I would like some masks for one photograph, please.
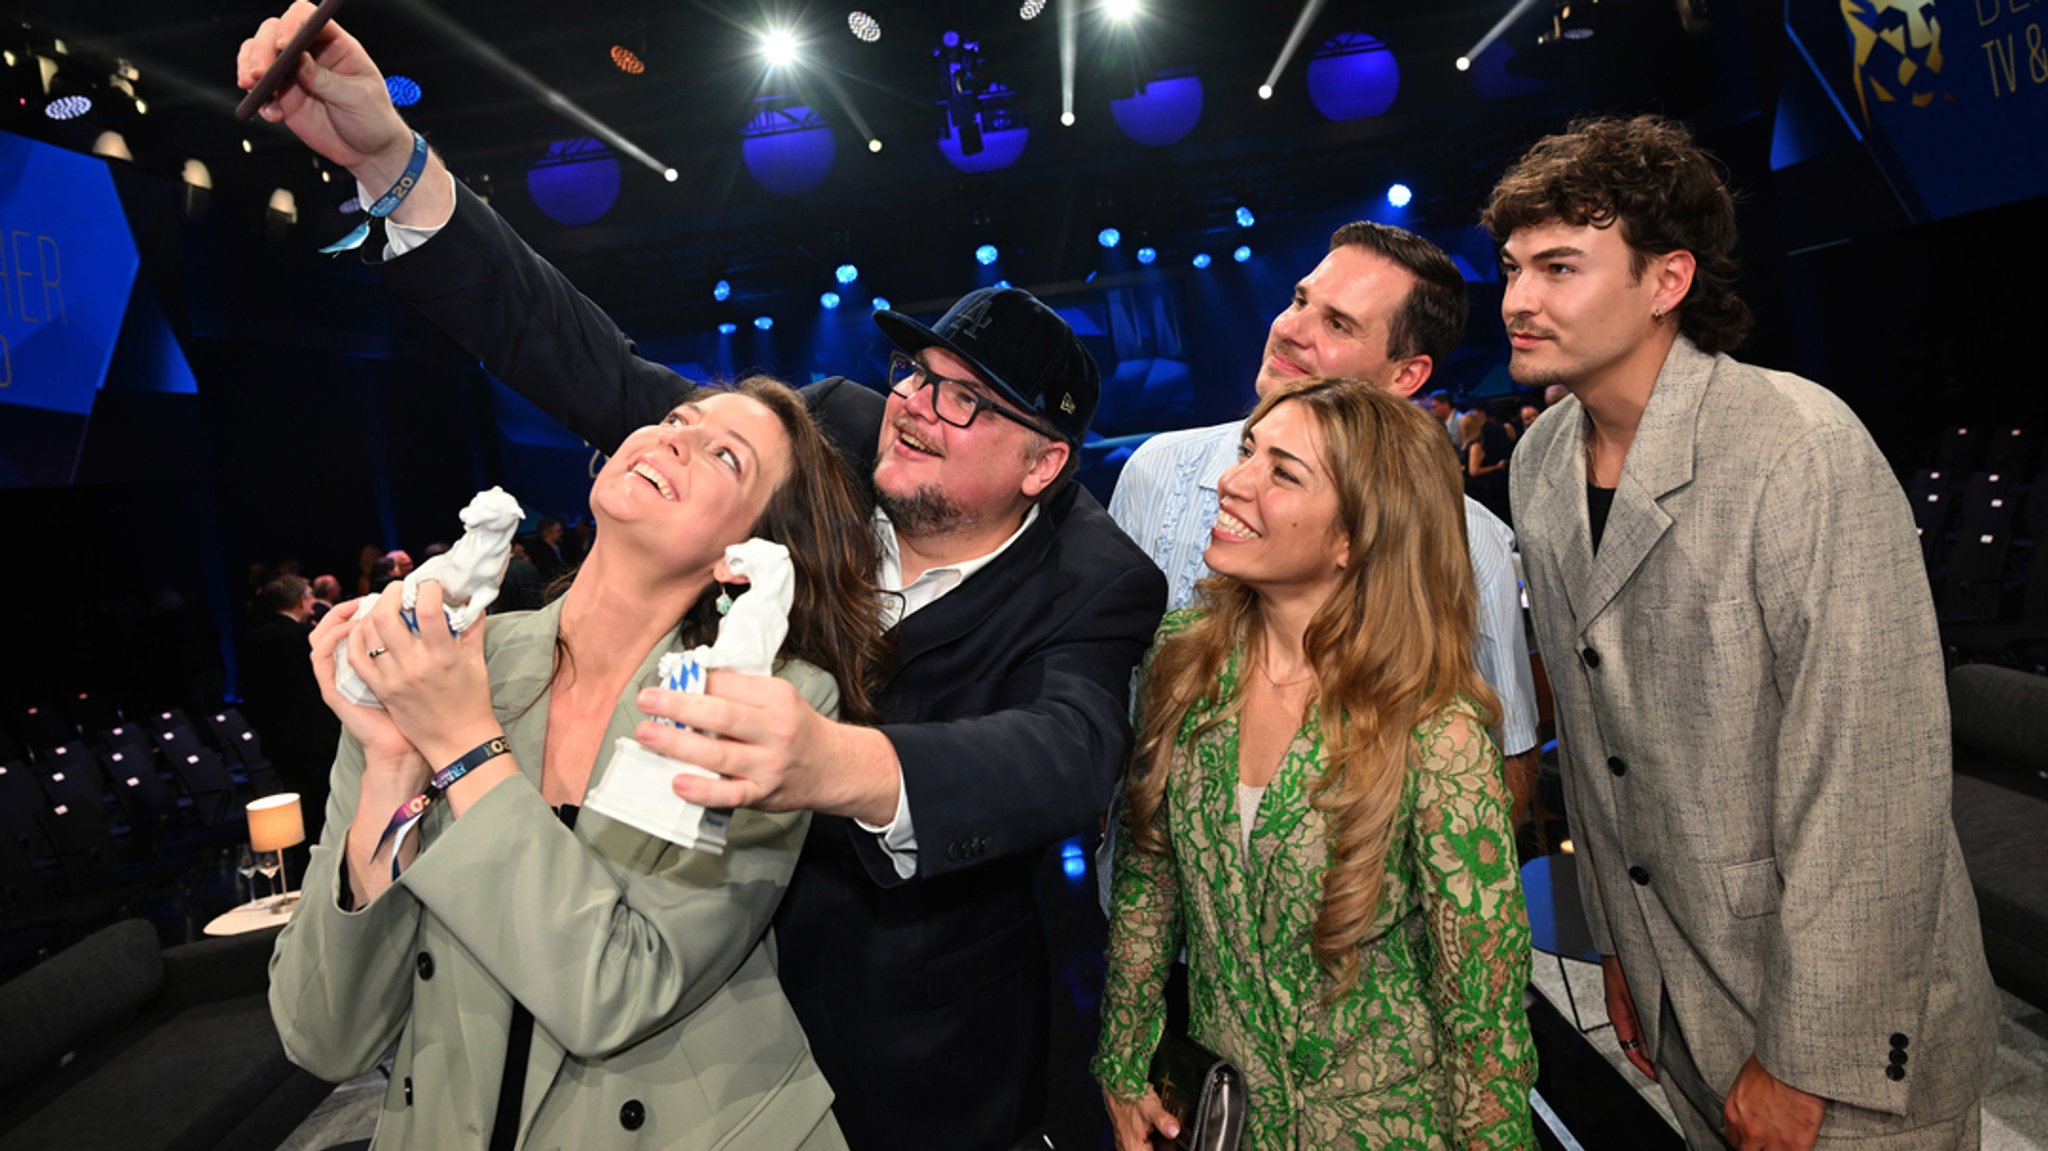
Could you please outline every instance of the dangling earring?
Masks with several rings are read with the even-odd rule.
[[[715,602],[715,609],[721,617],[726,616],[732,610],[734,599],[729,590],[722,585],[720,593]]]

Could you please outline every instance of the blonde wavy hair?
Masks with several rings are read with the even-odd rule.
[[[1330,979],[1328,1000],[1347,992],[1360,975],[1358,949],[1378,915],[1392,827],[1414,751],[1414,729],[1463,697],[1474,703],[1482,723],[1494,723],[1499,705],[1472,663],[1477,599],[1466,540],[1462,476],[1439,423],[1401,398],[1358,380],[1311,378],[1290,384],[1265,396],[1245,423],[1251,428],[1281,404],[1300,404],[1312,414],[1323,436],[1323,464],[1335,483],[1339,518],[1351,555],[1339,586],[1311,618],[1302,643],[1314,676],[1306,705],[1317,717],[1323,744],[1324,771],[1311,785],[1310,802],[1325,815],[1329,840],[1321,906],[1312,931],[1312,951]],[[1166,780],[1177,755],[1209,728],[1242,712],[1244,681],[1229,698],[1215,698],[1230,653],[1251,643],[1260,622],[1260,595],[1235,579],[1216,574],[1200,586],[1206,614],[1154,650],[1142,696],[1142,721],[1125,815],[1136,848],[1161,855],[1170,847],[1162,810]],[[1196,708],[1213,713],[1199,725],[1186,722]]]

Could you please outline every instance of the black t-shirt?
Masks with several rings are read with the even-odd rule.
[[[1588,517],[1593,551],[1597,554],[1611,509],[1616,489],[1599,487],[1588,481],[1587,488],[1587,499]]]

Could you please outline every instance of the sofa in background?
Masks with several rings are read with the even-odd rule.
[[[1998,985],[2048,1011],[2048,677],[1983,663],[1953,668],[1948,681],[1954,736],[1954,822],[1979,905],[1987,959]]]

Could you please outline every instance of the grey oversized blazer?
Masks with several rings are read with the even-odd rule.
[[[271,969],[270,1005],[288,1055],[315,1074],[338,1082],[363,1073],[397,1040],[397,1055],[377,1134],[377,1148],[481,1149],[496,1106],[515,996],[536,1018],[520,1115],[522,1148],[797,1148],[828,1118],[831,1095],[777,980],[769,925],[797,857],[809,817],[735,811],[722,857],[686,850],[585,810],[571,831],[538,794],[559,602],[539,612],[491,616],[485,638],[494,702],[524,776],[501,783],[457,821],[442,804],[428,810],[419,855],[394,885],[360,913],[338,909],[338,870],[364,767],[360,745],[343,736],[322,843],[313,849],[302,906],[279,938]],[[664,645],[649,653],[611,717],[591,782],[602,776],[615,738],[632,733],[638,688],[651,685]],[[805,663],[779,670],[825,715],[835,713],[839,696],[830,677]]]
[[[1996,1001],[1983,956],[1977,912],[1950,818],[1950,734],[1942,663],[1929,590],[1906,498],[1866,430],[1838,398],[1806,380],[1702,353],[1682,336],[1666,360],[1628,455],[1596,557],[1587,522],[1581,405],[1572,398],[1531,427],[1512,456],[1512,498],[1540,644],[1555,695],[1564,773],[1586,909],[1600,952],[1620,956],[1654,1060],[1666,995],[1706,1085],[1723,1096],[1751,1052],[1778,1078],[1833,1101],[1824,1135],[1907,1131],[1975,1106],[1996,1048]]]

